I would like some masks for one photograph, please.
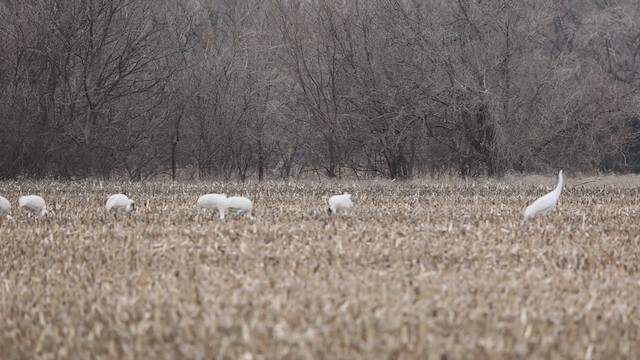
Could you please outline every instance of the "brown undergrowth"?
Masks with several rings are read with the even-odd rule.
[[[526,205],[553,187],[550,177],[544,186],[513,182],[384,182],[223,184],[122,183],[29,181],[0,183],[0,194],[13,201],[15,224],[0,224],[0,350],[5,358],[152,358],[291,359],[456,358],[640,358],[640,186],[567,186],[554,213],[525,223],[521,216]],[[254,200],[255,221],[229,216],[225,224],[213,216],[196,220],[195,201],[207,191],[247,196]],[[48,201],[49,217],[32,220],[15,208],[19,194],[38,193]],[[138,207],[135,213],[111,215],[103,213],[104,200],[113,192],[123,192],[134,198]],[[326,204],[329,194],[351,192],[355,206],[348,215],[329,217]]]

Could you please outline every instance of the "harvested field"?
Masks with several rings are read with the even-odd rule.
[[[16,224],[0,224],[0,315],[0,347],[4,358],[181,358],[260,359],[283,358],[368,359],[533,358],[556,359],[640,358],[640,180],[631,176],[623,185],[605,182],[580,185],[568,178],[558,208],[550,215],[522,222],[524,206],[554,187],[556,179],[549,176],[536,183],[514,179],[499,181],[332,182],[236,184],[210,183],[120,183],[32,181],[0,183],[0,194],[13,202]],[[255,221],[229,216],[225,224],[214,216],[196,221],[195,203],[198,196],[211,191],[254,198]],[[37,192],[48,201],[49,217],[30,220],[16,208],[18,195]],[[102,211],[107,195],[122,191],[136,200],[137,212],[112,216]],[[329,217],[326,204],[329,194],[351,192],[355,208],[347,215]]]

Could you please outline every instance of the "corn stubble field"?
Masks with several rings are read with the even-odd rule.
[[[553,176],[531,180],[498,181],[328,182],[226,184],[222,183],[120,183],[32,181],[0,183],[0,194],[11,200],[16,223],[0,225],[1,250],[0,349],[5,358],[289,358],[363,359],[384,358],[633,358],[640,358],[640,206],[640,178],[631,177],[624,181],[596,181],[584,186],[568,179],[557,209],[550,215],[522,222],[524,206],[556,186]],[[195,206],[198,196],[211,191],[253,198],[256,221],[230,216],[224,224],[215,216],[197,220]],[[18,195],[39,193],[48,201],[49,217],[32,220],[15,208]],[[114,216],[102,211],[107,195],[123,191],[136,200],[137,212]],[[329,217],[326,204],[329,194],[351,192],[355,206],[349,214]]]

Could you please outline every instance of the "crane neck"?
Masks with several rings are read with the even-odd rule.
[[[559,191],[558,192],[562,190],[563,183],[564,181],[563,177],[563,173],[561,171],[558,176],[559,177],[557,187],[556,185],[555,191]]]

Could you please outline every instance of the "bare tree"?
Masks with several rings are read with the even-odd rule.
[[[30,0],[0,2],[0,105],[3,109],[0,136],[0,177],[33,176],[125,176],[140,180],[166,173],[177,179],[181,168],[195,167],[200,176],[242,179],[299,176],[309,173],[331,177],[354,176],[383,176],[402,179],[432,171],[449,171],[465,176],[498,176],[507,171],[532,171],[559,166],[586,171],[607,170],[628,171],[640,168],[639,134],[640,118],[638,31],[633,20],[640,10],[633,1],[472,0],[440,1],[398,0],[349,1],[213,0],[81,0],[59,1]]]
[[[339,25],[337,17],[338,9],[343,3],[339,1],[327,1],[325,2],[298,4],[294,2],[281,6],[278,23],[279,31],[287,50],[283,59],[285,67],[295,76],[294,89],[299,95],[293,105],[298,106],[306,113],[299,117],[297,121],[307,121],[320,137],[324,148],[321,157],[328,177],[338,177],[341,162],[339,129],[342,113],[339,54],[334,33]]]

